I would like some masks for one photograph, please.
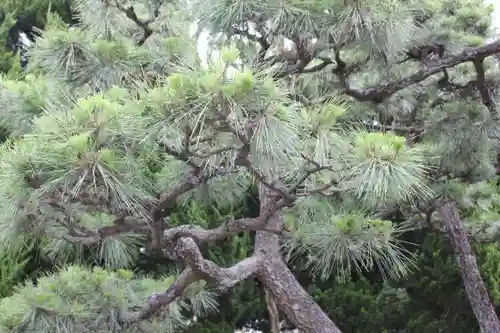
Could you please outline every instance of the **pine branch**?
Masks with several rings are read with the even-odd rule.
[[[131,217],[121,217],[115,220],[113,225],[100,228],[98,231],[89,231],[79,227],[77,232],[73,226],[67,226],[69,234],[63,237],[69,241],[76,244],[89,245],[95,244],[107,238],[120,234],[131,233],[141,234],[146,233],[151,229],[148,223]]]
[[[184,262],[186,268],[180,276],[165,292],[157,294],[153,294],[149,299],[147,304],[140,310],[136,312],[128,314],[122,321],[126,324],[132,324],[149,318],[163,307],[173,302],[182,295],[185,289],[192,283],[203,279],[214,284],[215,288],[220,292],[225,292],[238,283],[249,278],[256,273],[260,265],[260,258],[256,256],[249,257],[228,268],[222,268],[218,266],[213,262],[204,258],[198,246],[191,237],[183,237],[178,240],[174,250],[176,258]]]
[[[464,284],[471,307],[479,323],[482,332],[499,333],[500,324],[500,320],[496,313],[495,308],[491,301],[485,284],[481,276],[474,253],[472,249],[467,235],[465,231],[465,226],[462,220],[457,206],[454,201],[447,201],[440,206],[437,210],[442,220],[444,221],[445,229],[450,239],[452,247],[459,263],[459,267]]]
[[[237,149],[238,153],[233,165],[245,167],[254,178],[273,192],[275,197],[270,207],[262,212],[258,218],[234,220],[230,219],[218,228],[208,230],[184,226],[165,230],[166,226],[165,217],[168,216],[180,196],[216,177],[227,174],[228,170],[220,168],[215,171],[205,169],[192,161],[191,157],[195,155],[190,151],[191,137],[191,131],[187,131],[183,146],[179,149],[165,145],[161,146],[169,155],[183,162],[192,169],[189,175],[180,183],[166,191],[155,202],[149,203],[150,209],[148,218],[142,217],[124,216],[117,218],[112,226],[104,227],[96,231],[85,230],[80,226],[76,227],[69,224],[65,225],[69,232],[67,238],[70,242],[88,245],[97,243],[109,237],[123,233],[151,233],[152,243],[152,248],[159,249],[166,245],[172,244],[180,237],[191,237],[198,242],[215,241],[245,231],[255,231],[264,229],[269,218],[277,211],[286,206],[292,205],[297,199],[297,191],[309,177],[315,173],[325,169],[319,165],[305,171],[295,184],[289,188],[267,181],[265,176],[251,164],[249,157],[250,139],[253,135],[256,124],[251,121],[242,129],[236,127],[227,120],[229,113],[226,106],[221,102],[222,107],[219,115],[221,120],[221,130],[229,131],[242,142],[242,146]],[[331,184],[320,189],[322,191],[335,184]],[[280,233],[282,229],[268,231]],[[214,150],[213,155],[219,152]]]
[[[434,62],[429,64],[418,72],[405,78],[378,85],[370,88],[360,89],[354,89],[349,86],[346,72],[347,64],[340,59],[338,52],[336,54],[336,60],[337,66],[334,71],[338,78],[343,89],[343,92],[359,101],[370,101],[376,103],[380,103],[400,90],[420,82],[437,73],[442,72],[445,68],[450,68],[465,62],[481,62],[487,57],[500,52],[500,40],[498,40],[483,46],[467,49],[457,54],[444,57]],[[479,67],[478,76],[480,73],[481,67]],[[483,69],[483,80],[484,78],[484,67]]]
[[[221,268],[211,261],[204,258],[196,242],[191,237],[183,237],[178,240],[175,250],[176,259],[184,262],[184,264],[195,272],[201,275],[203,279],[214,284],[216,289],[220,292],[225,292],[239,282],[251,277],[256,271],[259,265],[259,258],[255,256],[246,258],[229,268]]]
[[[418,83],[439,72],[443,72],[447,69],[458,65],[462,63],[473,62],[477,73],[477,76],[474,82],[480,93],[483,103],[492,113],[497,109],[493,102],[486,86],[484,66],[483,63],[485,58],[500,53],[500,39],[485,45],[473,48],[469,48],[457,54],[441,58],[433,62],[428,62],[425,67],[418,72],[405,78],[393,81],[368,88],[360,89],[351,88],[348,81],[349,74],[354,70],[359,67],[359,64],[348,64],[341,59],[339,49],[335,50],[335,62],[326,57],[316,57],[323,62],[310,68],[304,68],[309,64],[312,59],[308,58],[309,54],[304,51],[296,53],[294,60],[287,57],[274,56],[265,60],[266,63],[273,64],[277,62],[287,61],[289,64],[273,75],[277,79],[282,78],[292,74],[311,73],[317,72],[322,70],[331,64],[337,64],[332,73],[337,75],[344,93],[354,98],[358,101],[380,103],[397,92],[414,84]],[[299,96],[294,96],[308,104],[310,102]],[[252,40],[256,41],[255,37]]]
[[[229,268],[221,268],[203,257],[199,248],[202,244],[219,241],[245,231],[265,231],[269,236],[282,234],[283,223],[269,222],[274,215],[285,206],[293,203],[297,199],[296,191],[309,176],[318,171],[325,169],[320,166],[305,171],[304,175],[291,188],[279,187],[265,179],[249,162],[249,142],[256,125],[250,121],[244,129],[231,126],[227,118],[227,111],[222,108],[223,126],[241,141],[242,147],[237,149],[239,154],[234,164],[244,166],[267,190],[266,203],[261,206],[260,215],[255,218],[228,219],[217,228],[207,229],[189,224],[164,230],[165,223],[163,218],[181,195],[217,176],[222,173],[207,172],[191,160],[192,155],[187,141],[191,136],[187,134],[183,149],[175,149],[169,146],[163,147],[167,153],[185,163],[193,172],[181,183],[165,192],[152,206],[148,218],[121,217],[115,221],[114,225],[101,228],[97,231],[77,230],[68,225],[70,234],[67,239],[74,243],[89,245],[101,242],[107,238],[123,233],[152,233],[153,247],[163,250],[165,255],[175,261],[183,262],[186,268],[177,281],[168,288],[164,293],[152,295],[146,304],[140,311],[128,314],[123,320],[125,325],[134,323],[152,316],[163,307],[175,301],[192,282],[203,280],[214,284],[217,290],[224,292],[237,283],[255,274],[261,263],[261,255],[248,258]]]
[[[311,175],[326,168],[319,166],[305,172],[303,176],[290,189],[277,187],[270,183],[266,182],[262,175],[260,182],[274,193],[273,199],[261,210],[261,214],[255,218],[244,218],[238,219],[228,218],[226,222],[216,228],[206,229],[189,224],[164,230],[163,213],[174,205],[179,196],[193,189],[202,183],[218,175],[215,174],[190,177],[181,184],[166,192],[153,207],[151,211],[152,223],[131,216],[118,218],[112,226],[103,227],[96,231],[81,231],[77,234],[70,231],[70,235],[65,237],[72,242],[87,245],[98,243],[109,237],[124,233],[145,233],[149,231],[152,233],[153,243],[158,248],[168,245],[175,244],[176,240],[182,237],[189,237],[199,244],[218,241],[245,231],[258,231],[262,230],[279,234],[283,231],[266,228],[267,222],[279,210],[293,203],[297,198],[295,192]],[[308,195],[323,191],[336,184],[332,183],[326,185],[315,191],[311,191]]]
[[[251,231],[264,230],[275,233],[280,233],[282,230],[270,230],[266,229],[267,221],[279,210],[285,206],[285,201],[276,195],[273,200],[262,211],[258,217],[254,218],[244,218],[238,219],[228,218],[226,222],[216,228],[211,229],[207,229],[189,224],[167,229],[164,232],[162,236],[163,240],[158,244],[170,246],[175,243],[180,238],[187,237],[193,239],[196,243],[200,244],[222,240],[230,236],[246,231]],[[68,240],[75,243],[89,245],[103,241],[105,238],[128,232],[144,233],[151,230],[150,224],[146,221],[132,217],[127,217],[115,221],[114,225],[101,228],[97,231],[88,231],[71,236],[67,236]]]
[[[159,248],[163,242],[163,232],[165,225],[163,218],[166,211],[173,207],[178,197],[187,192],[193,189],[197,186],[216,176],[214,172],[213,174],[205,174],[197,176],[188,177],[185,181],[171,189],[163,195],[160,198],[150,211],[151,221],[148,221],[130,216],[126,217],[121,217],[115,220],[112,226],[103,227],[96,231],[89,231],[79,227],[78,230],[72,225],[65,225],[69,233],[65,238],[70,242],[86,245],[91,245],[102,241],[107,238],[120,234],[127,233],[136,233],[141,234],[151,232],[153,248]]]
[[[185,237],[189,237],[195,240],[199,244],[218,241],[245,231],[255,231],[264,230],[275,233],[280,233],[282,230],[274,230],[266,228],[267,223],[275,213],[285,206],[284,201],[275,196],[274,197],[267,206],[263,207],[259,216],[254,218],[246,218],[236,219],[230,218],[224,223],[217,228],[207,229],[189,224],[168,229],[164,233],[165,239],[167,244],[173,244],[177,238]]]
[[[126,315],[122,320],[125,325],[130,325],[152,317],[160,308],[173,302],[182,295],[185,289],[189,287],[191,284],[200,280],[196,273],[191,268],[186,268],[180,275],[175,282],[171,284],[165,292],[154,294],[148,298],[148,303],[140,310]]]

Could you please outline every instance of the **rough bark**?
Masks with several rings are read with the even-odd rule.
[[[261,257],[261,267],[256,273],[256,277],[271,294],[278,308],[297,329],[302,333],[341,333],[340,329],[334,323],[322,310],[315,302],[311,296],[300,284],[285,263],[280,252],[279,237],[274,233],[266,231],[259,231],[256,233],[255,250],[255,255]],[[267,228],[271,230],[280,230],[283,226],[283,219],[281,213],[277,212],[268,222]],[[269,201],[272,197],[268,188],[261,186],[260,195],[261,210],[265,207],[269,206]]]
[[[265,294],[265,298],[269,317],[270,327],[270,333],[280,333],[280,322],[279,311],[277,307],[273,297],[268,289],[264,289]]]
[[[451,241],[452,246],[456,255],[465,288],[469,301],[480,327],[481,333],[500,333],[500,321],[490,300],[484,281],[482,280],[475,256],[472,250],[466,233],[464,224],[459,215],[455,202],[447,202],[438,209],[440,215],[444,223],[446,231]]]
[[[315,302],[311,296],[299,283],[293,274],[288,268],[281,258],[275,257],[264,261],[262,266],[256,276],[263,285],[269,289],[278,307],[292,324],[302,333],[341,333],[340,329],[334,323]]]

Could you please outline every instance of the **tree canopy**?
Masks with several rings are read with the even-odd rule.
[[[0,300],[0,332],[29,331],[68,331],[147,332],[171,330],[188,325],[192,315],[201,316],[216,309],[215,297],[247,279],[257,279],[264,287],[269,303],[302,332],[341,332],[298,281],[286,264],[303,257],[313,273],[323,278],[376,269],[392,279],[406,276],[415,262],[399,236],[411,228],[429,228],[446,234],[456,252],[467,295],[483,332],[500,332],[500,327],[468,240],[493,241],[497,232],[498,196],[491,180],[495,177],[499,139],[497,106],[498,66],[492,56],[500,52],[500,40],[488,41],[491,9],[481,1],[321,1],[161,1],[139,2],[79,0],[72,3],[76,16],[71,27],[57,15],[48,11],[44,32],[29,51],[29,66],[18,78],[4,76],[0,83],[0,125],[6,136],[0,152],[0,245],[8,247],[27,237],[40,241],[43,254],[63,269],[19,288],[13,296]],[[221,216],[215,229],[190,220],[172,224],[173,207],[197,204],[231,209],[252,194],[261,206],[257,215],[249,217]],[[254,234],[253,252],[229,267],[219,266],[204,256],[205,249],[242,233]],[[179,271],[160,279],[136,276],[129,269],[139,255],[138,243],[148,255],[161,255],[180,264]],[[207,40],[208,54],[199,53],[199,38]],[[197,22],[194,35],[187,23]]]

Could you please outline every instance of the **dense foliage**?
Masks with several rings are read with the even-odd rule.
[[[467,267],[441,252],[468,244],[468,239],[449,232],[452,222],[475,242],[495,241],[499,202],[496,185],[487,181],[495,175],[498,135],[496,102],[497,66],[489,56],[500,51],[498,41],[482,46],[488,33],[490,9],[481,1],[444,1],[288,2],[225,1],[128,3],[84,0],[73,3],[78,25],[68,30],[69,19],[51,13],[37,20],[46,29],[29,53],[31,63],[24,74],[15,68],[2,78],[0,93],[0,123],[6,140],[1,151],[0,199],[2,252],[12,254],[2,275],[15,282],[34,248],[48,264],[63,268],[17,288],[14,294],[0,302],[0,331],[142,331],[185,329],[193,315],[224,323],[228,329],[264,312],[259,285],[270,291],[279,309],[297,326],[311,329],[312,316],[297,317],[291,304],[270,283],[279,283],[263,273],[275,270],[285,274],[276,245],[314,299],[343,332],[402,328],[410,332],[478,330],[467,301],[475,299],[467,288]],[[493,301],[498,304],[496,248],[478,245],[480,265]],[[201,58],[195,41],[185,23],[196,21],[213,54]],[[296,302],[309,302],[293,281],[286,287]],[[417,242],[421,249],[406,245],[402,238],[428,228]],[[465,292],[446,294],[444,284],[465,282]],[[169,262],[166,267],[144,268],[140,262],[143,258]],[[241,214],[249,195],[260,208]],[[325,332],[336,332],[334,324],[318,316]],[[56,12],[69,14],[68,4],[53,4]],[[446,221],[451,212],[460,212],[463,221]],[[457,308],[443,310],[453,295]],[[447,280],[435,281],[448,268]],[[444,262],[436,268],[428,260]],[[433,297],[438,289],[445,299]],[[29,8],[46,8],[34,2]],[[429,249],[425,242],[437,240]]]

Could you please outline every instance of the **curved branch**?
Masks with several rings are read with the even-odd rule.
[[[260,258],[257,256],[252,256],[244,259],[229,268],[222,268],[213,262],[204,258],[198,246],[192,238],[188,237],[182,237],[177,242],[175,249],[175,254],[178,260],[183,261],[185,265],[200,276],[205,280],[214,284],[215,288],[220,292],[225,292],[239,282],[247,279],[256,273],[260,263]]]
[[[138,311],[126,314],[122,320],[124,323],[129,325],[150,318],[163,307],[170,304],[180,297],[188,286],[196,281],[203,280],[213,283],[217,291],[221,292],[225,292],[236,284],[251,277],[256,273],[260,266],[260,258],[256,256],[249,257],[228,268],[221,268],[213,262],[204,258],[197,245],[192,238],[182,237],[177,242],[175,249],[175,254],[177,258],[185,263],[186,268],[172,285],[164,293],[156,293],[149,297],[148,302],[145,306]]]
[[[261,212],[260,216],[253,218],[246,218],[236,219],[230,218],[224,223],[217,228],[209,229],[205,229],[195,225],[189,224],[167,229],[163,233],[163,240],[162,245],[173,245],[180,237],[190,237],[198,244],[222,240],[230,236],[246,231],[250,231],[265,230],[274,233],[281,233],[281,230],[270,230],[266,229],[266,225],[269,220],[276,212],[285,206],[285,201],[278,196],[274,196],[274,198]],[[83,231],[65,236],[66,239],[74,243],[89,245],[97,243],[109,237],[124,233],[145,233],[151,230],[151,224],[142,219],[131,217],[116,219],[112,226],[107,226],[95,231]]]
[[[163,293],[156,293],[149,297],[148,302],[143,308],[138,311],[125,315],[122,321],[127,324],[132,324],[149,318],[155,314],[162,307],[174,302],[177,298],[181,296],[185,289],[191,284],[202,279],[196,275],[194,271],[189,268],[186,268],[172,285]]]
[[[91,245],[99,242],[105,239],[119,234],[130,233],[147,233],[150,229],[150,225],[144,221],[131,217],[123,217],[115,220],[114,225],[103,227],[96,231],[79,230],[83,228],[79,228],[78,233],[72,226],[67,226],[69,230],[69,235],[64,236],[64,239],[74,243],[85,245]]]
[[[423,81],[432,75],[442,72],[446,69],[467,62],[473,62],[476,68],[477,74],[477,83],[483,102],[491,111],[494,107],[488,97],[486,87],[480,83],[484,82],[484,68],[482,64],[485,58],[495,54],[500,53],[500,40],[498,40],[482,46],[466,49],[460,53],[441,58],[433,62],[429,62],[423,69],[407,77],[367,88],[361,89],[357,89],[350,87],[348,80],[348,75],[357,65],[349,65],[340,59],[339,49],[335,51],[335,60],[336,66],[332,72],[337,75],[344,93],[359,101],[368,102],[380,103],[397,92],[412,85]],[[327,65],[335,63],[326,57],[317,57],[323,63],[308,69],[303,68],[298,72],[296,66],[284,69],[280,71],[278,77],[283,77],[292,74],[309,73],[323,70]]]
[[[434,62],[429,64],[418,72],[405,78],[378,85],[373,87],[362,89],[354,89],[349,86],[342,68],[337,67],[334,71],[339,78],[343,87],[343,92],[359,101],[369,101],[379,103],[391,96],[395,93],[409,86],[420,82],[437,73],[441,72],[447,68],[453,67],[462,63],[469,62],[482,61],[487,57],[495,54],[500,53],[500,39],[483,46],[473,48],[469,48],[457,54],[444,57]],[[339,65],[338,61],[337,66]]]
[[[275,196],[268,204],[261,209],[261,214],[255,218],[228,219],[225,223],[216,228],[210,229],[205,229],[199,226],[191,225],[191,224],[170,228],[164,231],[165,242],[168,244],[174,244],[177,239],[184,237],[188,237],[193,239],[198,244],[213,242],[225,239],[229,236],[237,234],[246,231],[255,231],[264,230],[273,233],[281,233],[281,229],[277,230],[267,228],[267,223],[276,212],[285,206],[285,201]]]

